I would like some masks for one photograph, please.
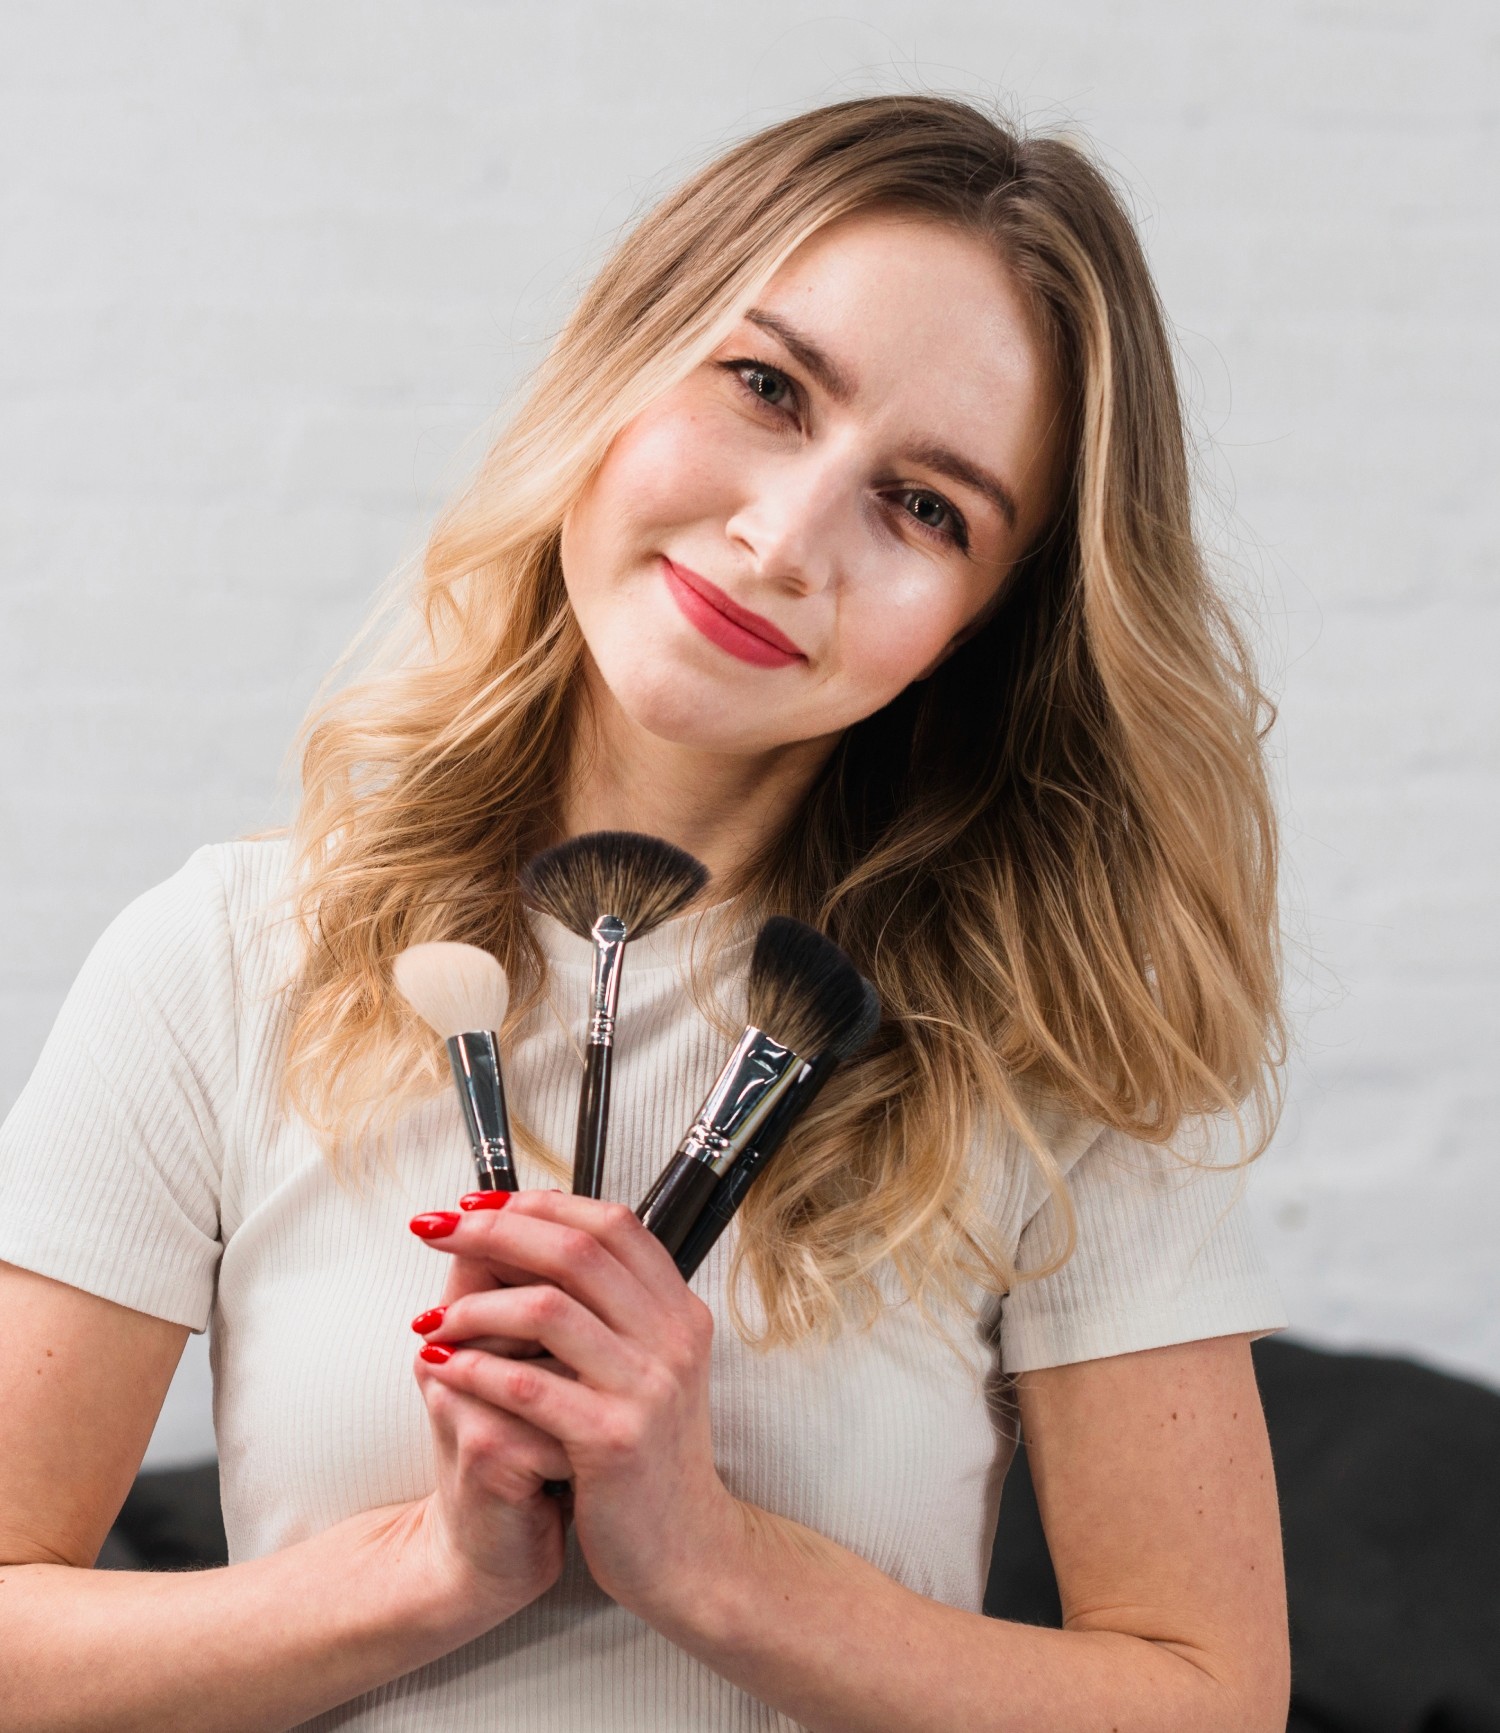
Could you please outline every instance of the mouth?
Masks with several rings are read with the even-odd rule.
[[[769,621],[739,605],[702,576],[661,555],[665,581],[672,598],[685,618],[716,646],[740,660],[760,667],[777,668],[808,660],[800,648]]]

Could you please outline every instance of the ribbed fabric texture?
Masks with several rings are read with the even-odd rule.
[[[285,845],[261,842],[207,848],[116,920],[86,962],[28,1086],[0,1133],[0,1258],[212,1335],[216,1423],[231,1558],[261,1556],[371,1507],[420,1497],[431,1488],[432,1447],[411,1371],[410,1317],[439,1297],[444,1263],[405,1228],[415,1210],[449,1205],[473,1180],[457,1104],[445,1094],[404,1119],[389,1163],[356,1186],[336,1184],[308,1129],[278,1106],[293,932],[280,905]],[[968,1610],[980,1607],[1000,1488],[1014,1446],[993,1396],[1002,1373],[1284,1324],[1280,1303],[1245,1226],[1237,1174],[1184,1171],[1160,1152],[1059,1117],[1050,1132],[1078,1217],[1078,1251],[1062,1270],[955,1320],[958,1347],[944,1345],[886,1278],[888,1305],[871,1331],[769,1355],[746,1349],[727,1320],[724,1291],[732,1228],[694,1280],[718,1318],[713,1371],[716,1457],[735,1494],[810,1525],[921,1593]],[[554,1590],[478,1642],[308,1725],[320,1729],[644,1733],[791,1728],[791,1722],[726,1683],[600,1594],[575,1550]],[[690,1002],[684,977],[697,922],[681,918],[629,947],[622,986],[606,1195],[638,1202],[691,1119],[730,1045]],[[549,1001],[504,1056],[511,1101],[554,1150],[570,1150],[587,998],[589,946],[545,919],[539,930],[552,967]],[[1021,1268],[1039,1268],[1056,1241],[1052,1205],[1017,1146],[1006,1137],[975,1156]],[[726,953],[705,981],[732,1013],[742,1008],[746,943]],[[556,1183],[522,1151],[523,1184]]]

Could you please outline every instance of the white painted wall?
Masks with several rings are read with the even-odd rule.
[[[796,107],[874,88],[934,87],[1003,97],[1015,113],[1090,131],[1132,188],[1168,307],[1179,326],[1229,568],[1262,612],[1271,679],[1284,703],[1276,750],[1286,799],[1292,987],[1301,1039],[1285,1126],[1258,1179],[1258,1208],[1299,1329],[1314,1339],[1397,1348],[1500,1381],[1497,1007],[1500,684],[1495,333],[1497,40],[1481,0],[1328,0],[1023,6],[1010,0],[843,0],[835,17],[791,4],[319,0],[319,4],[3,2],[0,35],[0,1109],[15,1097],[75,968],[110,915],[196,847],[276,817],[278,766],[312,687],[474,450],[472,436],[529,362],[618,224],[721,142]],[[194,1353],[158,1430],[154,1461],[207,1451],[204,1357]]]

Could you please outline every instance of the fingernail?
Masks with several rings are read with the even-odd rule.
[[[493,1190],[491,1191],[477,1191],[466,1194],[459,1200],[460,1209],[466,1211],[489,1210],[498,1210],[504,1208],[514,1194],[505,1190]]]
[[[433,1343],[427,1343],[419,1351],[419,1358],[430,1363],[440,1365],[446,1362],[452,1357],[453,1349],[443,1344]]]
[[[411,1329],[418,1334],[426,1335],[437,1329],[443,1320],[447,1307],[441,1306],[422,1312],[411,1321]]]
[[[412,1232],[425,1240],[431,1240],[445,1237],[453,1232],[461,1219],[458,1212],[443,1210],[418,1214],[411,1219],[409,1225]]]

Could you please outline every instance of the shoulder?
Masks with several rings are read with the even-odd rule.
[[[290,979],[299,953],[288,884],[289,845],[278,838],[213,844],[197,849],[173,875],[134,898],[106,928],[88,957],[70,995],[71,1008],[110,1019],[126,1015],[180,1044],[191,1037],[199,1042],[210,1035],[232,1044],[243,1006],[273,998]]]

